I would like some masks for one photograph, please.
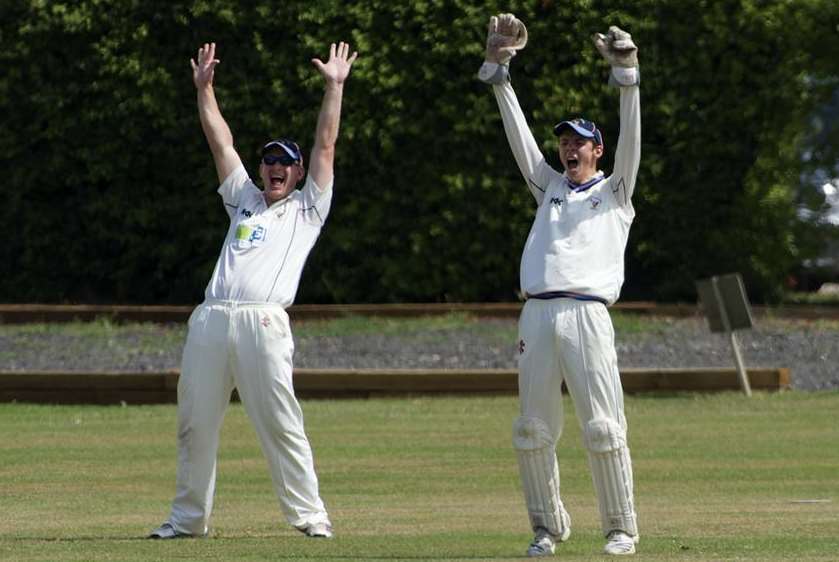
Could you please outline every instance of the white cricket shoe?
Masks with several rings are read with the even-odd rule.
[[[537,528],[533,541],[529,545],[527,552],[527,557],[540,557],[553,555],[555,552],[556,543],[566,541],[570,536],[570,525],[566,524],[563,529],[562,535],[557,537],[551,534],[548,530],[541,527]]]
[[[147,538],[152,539],[166,539],[189,538],[203,538],[207,536],[207,534],[199,535],[195,535],[188,533],[183,533],[175,529],[172,524],[167,521],[150,533]]]
[[[635,544],[637,544],[639,539],[638,536],[631,536],[624,532],[619,530],[616,530],[609,533],[607,537],[607,542],[604,548],[604,553],[612,555],[631,555],[635,553]]]
[[[317,538],[333,538],[333,530],[331,524],[328,522],[318,522],[320,523],[309,524],[308,526],[298,529],[308,537]]]
[[[537,529],[533,540],[530,544],[527,550],[527,557],[537,557],[550,556],[555,553],[555,546],[556,542],[553,536],[545,529],[541,527]]]
[[[562,526],[563,524],[561,535],[557,536],[553,535],[546,529],[538,526],[533,540],[529,546],[527,552],[527,557],[536,557],[549,556],[555,554],[555,547],[557,542],[564,542],[569,539],[571,532],[571,520],[569,514],[563,508],[561,512]]]

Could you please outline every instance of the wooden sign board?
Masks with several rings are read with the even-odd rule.
[[[725,332],[733,330],[752,328],[753,322],[750,307],[741,275],[735,273],[711,277],[710,279],[697,280],[696,284],[700,301],[709,323],[710,331],[715,332]]]

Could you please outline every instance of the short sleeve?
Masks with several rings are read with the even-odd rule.
[[[324,223],[331,207],[331,202],[334,180],[330,181],[326,186],[322,187],[317,184],[310,173],[306,179],[302,189],[304,204],[304,214],[314,221],[318,221]]]
[[[233,216],[240,203],[241,198],[247,185],[252,183],[243,165],[240,165],[229,174],[227,178],[222,182],[217,191],[222,197],[228,215]]]

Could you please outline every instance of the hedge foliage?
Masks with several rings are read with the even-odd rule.
[[[608,150],[618,135],[617,92],[606,86],[608,70],[591,44],[589,35],[615,24],[629,30],[641,48],[643,153],[636,199],[637,217],[630,240],[625,298],[693,299],[695,278],[733,271],[743,272],[753,298],[776,299],[789,272],[817,251],[822,236],[796,214],[806,167],[824,166],[836,150],[808,151],[813,114],[836,90],[839,7],[833,0],[636,0],[559,0],[492,2],[473,0],[359,0],[199,0],[195,1],[81,0],[70,2],[7,0],[0,5],[0,155],[3,177],[0,301],[13,302],[195,303],[201,299],[226,229],[212,161],[198,123],[189,60],[203,41],[218,43],[217,95],[241,155],[256,178],[256,148],[270,136],[293,136],[309,147],[324,85],[309,59],[326,55],[330,41],[347,40],[361,53],[346,88],[332,214],[306,268],[297,302],[483,301],[516,299],[519,257],[535,209],[508,149],[492,93],[474,77],[482,58],[487,17],[500,11],[512,11],[527,23],[531,42],[512,64],[513,82],[536,136],[552,163],[558,168],[550,127],[561,118],[582,114],[602,125]]]

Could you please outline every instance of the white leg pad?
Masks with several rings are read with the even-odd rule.
[[[570,532],[570,518],[560,499],[559,473],[554,440],[546,424],[538,418],[521,416],[515,422],[513,428],[513,444],[517,454],[522,484],[531,525],[534,531],[540,527],[545,529],[560,541],[567,539]]]
[[[613,530],[620,530],[633,537],[638,535],[633,495],[633,480],[630,453],[626,443],[625,430],[614,421],[600,418],[592,420],[583,427],[585,445],[588,450],[593,483],[598,499],[603,532],[606,536]]]

